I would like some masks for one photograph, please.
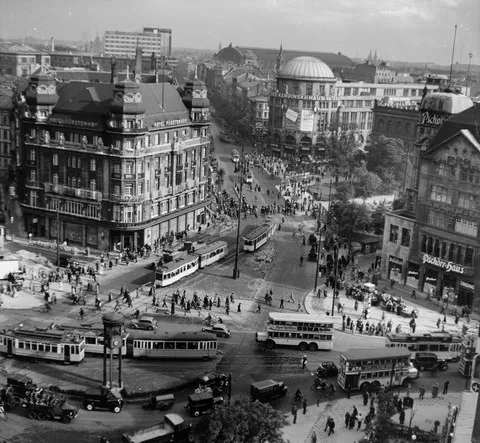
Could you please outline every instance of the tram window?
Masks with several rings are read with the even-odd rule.
[[[421,351],[427,351],[428,349],[428,345],[424,344],[419,344],[418,350]]]
[[[153,342],[153,349],[155,349],[159,350],[163,349],[164,345],[164,343],[162,342]]]
[[[85,338],[86,344],[91,344],[93,345],[97,344],[97,339],[94,337],[88,337],[88,336]]]
[[[185,342],[177,342],[176,345],[176,349],[183,350],[185,350],[187,347],[187,343]]]
[[[29,342],[25,342],[25,349],[30,350],[31,348],[31,343]]]
[[[171,350],[175,349],[175,342],[165,342],[165,349],[167,350]]]
[[[25,346],[24,342],[19,341],[18,344],[18,348],[20,349],[24,349],[24,344]]]
[[[31,345],[31,349],[35,351],[37,351],[37,343],[32,343]]]
[[[187,348],[193,350],[199,349],[198,348],[198,343],[196,342],[187,342]]]
[[[38,344],[38,351],[42,351],[43,353],[44,349],[44,345],[42,344]]]
[[[51,351],[51,347],[50,344],[45,344],[44,348],[45,352],[49,352]]]
[[[58,353],[58,346],[56,345],[52,345],[52,352],[54,353]]]
[[[448,352],[449,350],[449,346],[447,345],[439,345],[438,347],[440,352]]]
[[[430,344],[430,351],[435,352],[437,352],[439,349],[439,345],[432,344],[431,346]]]

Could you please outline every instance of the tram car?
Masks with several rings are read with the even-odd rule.
[[[251,252],[258,250],[262,246],[269,241],[275,231],[276,227],[275,222],[267,222],[261,226],[256,228],[248,234],[243,236],[243,250]]]
[[[85,327],[69,325],[53,325],[52,329],[75,332],[84,336],[85,338],[85,354],[103,355],[104,349],[104,331],[102,327]],[[123,331],[122,336],[122,348],[113,350],[113,355],[117,355],[120,351],[122,356],[126,356],[127,352],[127,340],[129,336],[129,332]]]
[[[0,352],[9,356],[40,359],[65,363],[79,363],[85,358],[85,337],[79,333],[74,331],[65,331],[46,329],[33,328],[21,326],[13,329],[5,329],[0,331]]]
[[[133,344],[132,353],[132,358],[148,358],[183,359],[202,359],[206,360],[216,357],[217,351],[217,338],[211,334],[204,332],[169,332],[155,331],[153,332],[142,332],[136,333],[132,340]]]
[[[228,251],[227,243],[223,241],[216,241],[196,249],[194,253],[199,257],[199,268],[202,269],[216,262],[225,257]]]

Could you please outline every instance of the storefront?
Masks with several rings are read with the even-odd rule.
[[[389,256],[388,267],[388,273],[389,279],[399,283],[402,283],[402,275],[403,259],[393,256]]]
[[[460,306],[472,306],[474,299],[474,294],[475,286],[473,282],[465,280],[460,280],[458,293],[457,304]]]
[[[439,274],[438,272],[439,271],[429,267],[425,268],[425,269],[423,283],[423,287],[420,289],[425,292],[432,293],[434,297],[435,296],[437,295],[437,286]]]
[[[407,262],[407,272],[405,284],[415,289],[418,289],[419,285],[419,281],[420,265],[416,263],[411,262]]]

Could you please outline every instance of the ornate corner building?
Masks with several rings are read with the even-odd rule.
[[[48,75],[32,76],[25,94],[25,108],[21,120],[21,165],[18,189],[23,209],[26,229],[34,235],[66,241],[70,244],[98,249],[135,248],[150,244],[164,236],[196,228],[201,223],[206,223],[208,167],[207,161],[210,148],[210,122],[209,101],[204,83],[196,79],[188,82],[181,94],[169,83],[135,83],[127,79],[119,83],[112,72],[113,83],[73,82],[58,84]]]

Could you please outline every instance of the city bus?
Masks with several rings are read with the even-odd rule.
[[[85,337],[79,333],[71,331],[62,331],[21,326],[16,328],[0,331],[0,352],[10,356],[39,359],[67,363],[79,363],[85,358]]]
[[[259,343],[264,343],[268,349],[272,349],[276,346],[292,346],[297,347],[303,351],[308,350],[312,351],[321,350],[332,350],[333,346],[333,339],[334,323],[331,317],[326,316],[322,317],[315,315],[290,313],[270,312],[268,321],[265,332],[256,332],[256,341]]]
[[[458,361],[460,357],[462,340],[461,336],[447,332],[439,331],[433,331],[428,333],[417,333],[413,334],[407,333],[393,333],[387,334],[386,343],[386,347],[402,347],[407,349],[412,352],[430,352],[435,353],[438,357],[447,361]]]
[[[232,160],[234,163],[238,163],[240,160],[240,155],[238,151],[239,150],[233,149],[232,152]]]
[[[478,339],[477,335],[477,331],[466,334],[462,342],[461,347],[460,357],[458,365],[458,371],[464,376],[468,378],[472,375],[472,369],[474,360],[476,353],[476,348]]]
[[[275,222],[271,222],[265,223],[263,225],[256,228],[248,234],[243,236],[243,250],[252,252],[255,251],[265,244],[272,236],[275,231],[276,227]]]
[[[365,391],[371,388],[378,389],[382,387],[399,386],[408,386],[414,379],[418,377],[418,370],[414,367],[410,360],[411,354],[407,349],[401,348],[375,348],[373,349],[359,349],[349,350],[341,354],[340,359],[339,371],[337,381],[342,389],[360,390]]]
[[[207,332],[164,332],[160,331],[148,332],[136,332],[133,338],[133,347],[132,356],[135,358],[153,358],[184,359],[210,359],[216,357],[217,351],[217,338],[213,335]]]

